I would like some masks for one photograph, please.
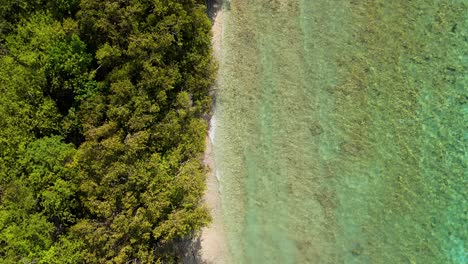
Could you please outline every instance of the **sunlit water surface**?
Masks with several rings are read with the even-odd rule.
[[[215,154],[217,173],[221,181],[222,200],[230,250],[234,263],[467,263],[467,220],[468,62],[468,0],[352,0],[346,1],[312,0],[232,0],[224,4],[225,17],[218,93],[215,113],[216,117]]]

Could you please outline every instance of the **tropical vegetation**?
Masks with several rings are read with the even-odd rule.
[[[179,260],[173,246],[179,239],[190,237],[210,220],[209,214],[200,201],[205,187],[204,180],[206,169],[202,161],[208,113],[211,105],[210,86],[213,82],[215,66],[211,60],[210,21],[206,15],[204,2],[200,0],[1,0],[0,13],[0,263],[171,263]]]

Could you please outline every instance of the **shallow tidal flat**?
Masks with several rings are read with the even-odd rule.
[[[224,4],[225,18],[218,93],[216,104],[216,133],[214,144],[216,165],[220,179],[224,216],[233,263],[466,263],[467,183],[468,45],[468,1],[442,0],[387,1],[271,0],[232,0]]]

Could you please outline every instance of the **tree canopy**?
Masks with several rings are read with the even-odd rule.
[[[207,121],[203,118],[209,110],[211,103],[209,88],[213,81],[215,69],[211,56],[210,35],[210,22],[205,13],[204,2],[199,0],[118,0],[108,1],[86,0],[64,0],[58,1],[33,0],[29,1],[5,1],[0,8],[0,145],[0,259],[2,263],[122,263],[130,261],[137,263],[171,263],[178,259],[171,246],[177,239],[189,236],[208,223],[210,217],[200,201],[203,193],[206,170],[202,162]]]

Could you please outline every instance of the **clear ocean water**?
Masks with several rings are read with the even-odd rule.
[[[221,182],[222,201],[232,263],[426,263],[467,263],[468,212],[468,151],[468,0],[229,0],[224,3],[225,18],[216,111],[216,130],[214,145],[217,173]]]

